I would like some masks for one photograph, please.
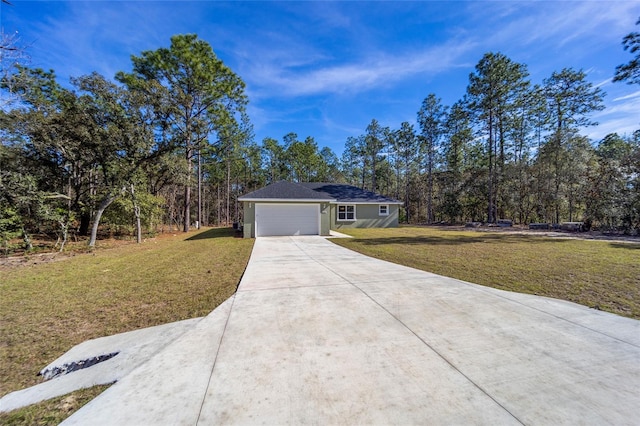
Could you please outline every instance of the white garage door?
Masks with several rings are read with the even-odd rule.
[[[255,214],[256,222],[256,236],[312,235],[319,235],[319,204],[256,204]]]

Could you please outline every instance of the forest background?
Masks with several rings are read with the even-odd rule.
[[[132,72],[118,72],[112,80],[96,73],[72,78],[71,87],[60,85],[54,71],[28,67],[28,55],[13,37],[3,34],[0,49],[2,67],[0,129],[0,243],[6,253],[15,246],[16,237],[25,250],[31,248],[33,235],[47,235],[57,240],[61,251],[70,237],[87,236],[92,247],[101,233],[134,233],[140,241],[144,232],[152,233],[163,227],[187,231],[191,226],[224,225],[243,221],[238,196],[279,180],[340,182],[350,184],[402,200],[401,222],[425,224],[476,221],[494,223],[499,219],[511,219],[515,223],[584,221],[588,228],[637,234],[640,229],[640,130],[630,135],[613,133],[594,142],[579,131],[595,124],[590,115],[603,109],[604,92],[589,81],[584,71],[564,67],[538,82],[530,81],[526,64],[515,62],[500,52],[485,53],[471,72],[464,98],[446,107],[436,93],[427,93],[416,115],[416,126],[404,121],[393,128],[383,126],[374,118],[361,134],[348,137],[340,158],[328,147],[319,148],[312,136],[284,135],[280,140],[268,137],[257,143],[245,108],[249,102],[243,81],[218,58],[209,44],[195,35],[174,35],[169,46],[132,56]],[[616,69],[614,81],[640,85],[640,32],[630,32],[621,42],[633,58]]]

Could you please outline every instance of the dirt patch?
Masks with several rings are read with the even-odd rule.
[[[34,240],[34,247],[37,249],[33,252],[25,252],[21,251],[9,256],[0,256],[0,271],[66,260],[78,255],[89,254],[98,250],[107,250],[137,243],[132,238],[126,239],[111,238],[98,241],[97,245],[94,249],[87,247],[87,240],[71,242],[66,245],[64,251],[60,252],[54,247],[55,241],[47,240]],[[176,237],[178,233],[172,232],[144,239],[143,242],[154,242],[159,239]]]
[[[39,253],[41,254],[23,255],[0,258],[0,269],[10,269],[39,264],[44,263],[49,263],[67,259],[76,255],[73,253]]]

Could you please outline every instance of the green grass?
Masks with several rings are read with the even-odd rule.
[[[237,238],[233,230],[226,228],[161,236],[141,244],[128,243],[114,248],[98,249],[92,253],[80,254],[59,261],[0,268],[0,396],[39,383],[37,372],[75,345],[89,339],[190,318],[204,316],[234,293],[248,261],[254,240]]]
[[[247,263],[254,241],[235,238],[231,229],[211,229],[203,232],[160,236],[140,245],[129,243],[115,247],[114,241],[106,242],[93,253],[81,254],[59,261],[0,268],[0,395],[38,383],[37,371],[72,347],[88,339],[136,329],[205,315],[233,294]],[[564,299],[634,318],[640,318],[640,244],[548,238],[539,236],[415,227],[404,227],[395,229],[345,230],[356,239],[333,239],[336,243],[374,257],[492,287]],[[57,424],[106,388],[95,387],[1,415],[0,424],[22,425],[37,424]]]
[[[101,385],[85,389],[79,390],[75,392],[12,411],[8,413],[0,413],[0,425],[9,426],[57,425],[109,387],[111,385]]]
[[[358,229],[343,231],[356,238],[350,239],[333,239],[335,243],[367,255],[427,271],[495,288],[562,299],[633,318],[640,319],[640,243],[614,242],[572,239],[494,232],[465,231],[426,227],[402,227],[391,229]]]

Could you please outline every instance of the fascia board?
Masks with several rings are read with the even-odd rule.
[[[288,199],[266,198],[247,198],[239,197],[237,201],[258,202],[262,202],[266,203],[273,202],[303,202],[324,203],[328,203],[326,202],[332,203],[336,201],[335,199]]]
[[[341,201],[333,201],[329,203],[332,204],[339,204],[360,205],[364,205],[368,204],[373,205],[381,205],[379,204],[388,205],[400,205],[404,204],[404,202],[394,201],[371,201],[363,202]]]

